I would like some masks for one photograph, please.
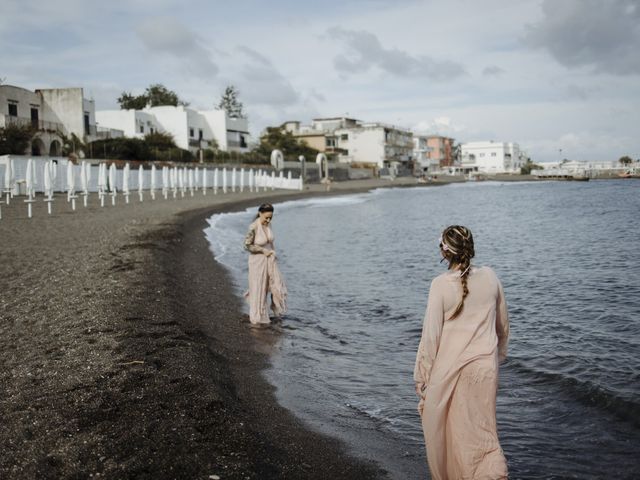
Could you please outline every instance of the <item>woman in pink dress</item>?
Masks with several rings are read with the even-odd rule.
[[[277,265],[274,247],[274,236],[270,226],[275,208],[269,204],[262,204],[259,209],[255,220],[250,226],[243,245],[250,253],[248,264],[249,273],[248,277],[249,283],[249,290],[244,294],[250,306],[250,323],[255,324],[269,324],[270,320],[267,305],[267,294],[271,292],[271,308],[275,315],[279,317],[286,312],[286,302],[287,290],[283,279]]]
[[[449,271],[436,277],[431,284],[422,335],[418,350],[414,373],[416,392],[420,398],[418,408],[425,438],[428,462],[433,480],[482,479],[505,479],[508,474],[506,460],[498,440],[496,422],[496,398],[498,383],[498,365],[506,356],[509,327],[507,308],[501,283],[491,268],[471,266],[471,260],[475,254],[472,233],[464,226],[451,226],[445,229],[440,240],[440,248],[443,259],[449,262]]]

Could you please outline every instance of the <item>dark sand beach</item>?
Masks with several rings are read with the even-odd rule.
[[[386,473],[374,464],[366,464],[349,456],[344,444],[309,430],[303,423],[277,404],[272,389],[260,373],[269,363],[269,338],[278,332],[251,328],[233,291],[226,271],[215,262],[202,231],[210,214],[310,195],[327,195],[319,184],[300,192],[285,191],[188,196],[184,198],[139,202],[135,194],[127,206],[120,195],[117,205],[100,208],[96,194],[91,196],[89,207],[72,212],[63,195],[55,200],[51,217],[39,196],[32,219],[27,219],[24,197],[15,197],[9,206],[3,204],[0,225],[0,452],[0,479],[42,478],[278,478],[386,478]],[[403,186],[403,182],[362,181],[334,184],[331,194],[363,191],[380,186]]]

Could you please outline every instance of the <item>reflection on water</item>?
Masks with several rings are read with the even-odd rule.
[[[476,244],[476,265],[492,265],[502,279],[510,309],[512,332],[509,359],[502,369],[498,402],[499,432],[513,478],[640,478],[637,452],[640,446],[640,304],[640,260],[637,253],[640,181],[563,182],[501,184],[488,182],[441,187],[376,191],[365,195],[306,200],[277,205],[274,226],[280,265],[289,287],[289,311],[282,323],[257,335],[274,360],[267,377],[277,386],[280,401],[313,426],[347,440],[357,454],[382,462],[398,478],[426,478],[423,444],[412,381],[412,371],[430,280],[442,271],[437,248],[438,235],[447,224],[460,223],[472,228]],[[246,256],[240,245],[253,213],[216,216],[207,234],[217,258],[233,271],[240,292],[246,281]]]

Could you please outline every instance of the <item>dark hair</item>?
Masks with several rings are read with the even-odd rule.
[[[268,212],[274,212],[274,208],[271,204],[267,203],[266,203],[259,205],[258,212],[259,212],[257,215],[256,213],[255,219],[257,219],[258,218],[260,213]]]
[[[470,270],[471,260],[475,255],[474,243],[472,233],[468,228],[458,225],[448,226],[443,232],[441,239],[441,247],[444,257],[449,263],[449,269],[458,266],[461,271],[460,275],[463,289],[463,294],[461,299],[455,310],[449,319],[454,319],[459,315],[463,308],[465,299],[469,292],[467,285],[467,280]]]

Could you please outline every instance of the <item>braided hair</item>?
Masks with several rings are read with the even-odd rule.
[[[456,225],[447,227],[443,232],[440,242],[440,247],[444,257],[449,263],[449,269],[455,268],[459,269],[463,292],[462,297],[459,303],[449,319],[451,320],[457,317],[463,309],[465,299],[469,292],[467,284],[467,280],[471,266],[471,260],[475,255],[473,236],[470,230],[464,226]]]

